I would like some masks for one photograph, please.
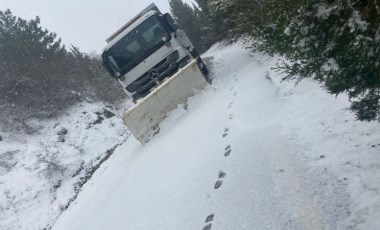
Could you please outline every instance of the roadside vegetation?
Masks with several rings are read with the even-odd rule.
[[[307,78],[312,78],[321,83],[327,92],[337,95],[343,93],[348,94],[351,102],[350,110],[355,113],[357,119],[366,121],[375,120],[380,121],[380,2],[376,0],[322,0],[275,0],[271,1],[263,0],[195,0],[197,4],[189,5],[180,0],[169,0],[172,13],[179,24],[191,37],[195,47],[201,52],[206,50],[217,41],[234,42],[238,40],[244,40],[247,48],[256,52],[260,52],[272,55],[283,55],[289,62],[278,63],[277,70],[286,73],[284,80],[293,79],[298,81]]]
[[[14,16],[10,10],[0,11],[0,103],[1,117],[0,121],[4,126],[15,122],[19,124],[32,117],[42,118],[56,116],[69,107],[83,101],[93,101],[100,100],[112,103],[125,97],[118,83],[109,78],[101,65],[100,57],[95,54],[90,55],[82,52],[73,45],[68,48],[61,44],[61,41],[56,34],[40,27],[40,18],[27,20]]]

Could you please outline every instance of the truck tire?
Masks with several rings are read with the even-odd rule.
[[[189,50],[189,52],[193,58],[197,60],[198,67],[199,67],[203,75],[207,82],[211,84],[212,82],[211,78],[209,76],[209,71],[206,65],[203,61],[198,52],[192,47]]]
[[[207,82],[211,84],[212,82],[211,78],[209,76],[209,71],[206,65],[203,61],[199,55],[197,58],[197,62],[198,66],[200,69],[203,75]]]

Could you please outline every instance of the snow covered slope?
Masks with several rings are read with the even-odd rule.
[[[162,229],[227,229],[380,229],[378,214],[380,210],[380,126],[376,123],[357,122],[345,108],[349,105],[345,96],[334,97],[325,93],[316,83],[305,80],[295,87],[293,83],[280,83],[281,76],[270,70],[276,60],[247,52],[238,45],[226,47],[215,47],[206,54],[214,57],[213,73],[215,82],[205,91],[190,100],[187,110],[178,107],[161,125],[161,132],[150,142],[144,146],[133,138],[129,138],[102,166],[84,187],[75,201],[61,216],[53,228],[55,230],[137,229],[141,230]]]
[[[129,132],[123,124],[120,118],[116,117],[110,108],[101,103],[87,103],[83,102],[68,110],[61,116],[42,121],[36,120],[25,121],[22,127],[16,130],[1,128],[0,133],[1,138],[0,143],[0,230],[13,230],[17,229],[30,230],[48,229],[72,201],[82,186],[97,168],[113,151],[119,145],[127,139]]]

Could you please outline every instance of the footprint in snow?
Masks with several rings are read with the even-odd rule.
[[[228,108],[232,108],[233,102],[231,102],[228,106]]]
[[[236,96],[237,94],[237,92],[235,92],[234,91],[233,96]]]
[[[223,179],[226,175],[227,174],[223,171],[219,171],[218,179],[219,177],[219,179]]]
[[[234,115],[232,112],[230,115],[229,113],[229,118],[230,120],[233,119]]]
[[[234,86],[231,86],[230,90],[231,92],[234,88]]]
[[[205,223],[207,223],[213,221],[214,218],[214,214],[211,214],[206,218]]]
[[[205,226],[202,230],[211,230],[212,224],[213,223],[209,223],[209,224]]]
[[[219,189],[221,186],[223,182],[223,178],[226,176],[226,173],[222,171],[220,171],[219,174],[218,178],[219,178],[216,182],[214,186],[215,189]]]
[[[222,180],[217,180],[214,186],[215,189],[219,189],[220,188],[222,184]]]
[[[232,145],[227,145],[227,148],[226,146],[224,156],[227,157],[231,154],[232,151],[231,146]]]
[[[223,135],[222,136],[224,139],[227,135],[228,137],[228,134],[229,128],[225,128],[224,131]]]
[[[214,218],[214,214],[209,215],[206,219],[205,222],[205,223],[208,225],[204,226],[202,230],[210,230],[212,226],[212,223],[209,222],[212,222]]]

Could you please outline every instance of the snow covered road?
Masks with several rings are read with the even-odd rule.
[[[262,57],[252,56],[238,45],[225,48],[215,48],[206,55],[214,56],[214,83],[206,91],[190,99],[188,110],[178,108],[162,123],[160,133],[144,147],[133,138],[129,138],[102,167],[84,187],[77,199],[59,219],[53,230],[137,229],[141,230],[162,229],[215,229],[219,230],[246,229],[346,229],[364,222],[362,214],[357,214],[352,218],[350,195],[341,175],[318,163],[312,169],[309,160],[318,158],[318,162],[325,157],[319,150],[317,145],[324,142],[311,143],[307,137],[302,137],[302,129],[309,126],[307,122],[300,123],[298,127],[294,126],[291,120],[295,112],[289,109],[293,101],[286,97],[272,80],[273,72],[262,64]],[[375,208],[365,214],[370,215]],[[372,226],[379,224],[372,221]],[[380,200],[376,196],[375,203]]]

